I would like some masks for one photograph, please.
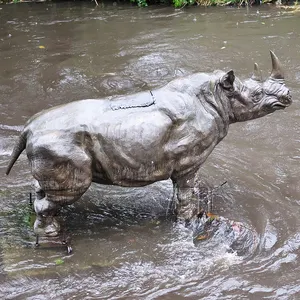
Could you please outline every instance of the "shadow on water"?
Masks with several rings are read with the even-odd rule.
[[[192,232],[173,222],[166,216],[171,207],[172,189],[169,181],[134,190],[94,186],[73,206],[66,208],[60,216],[65,220],[75,253],[66,256],[66,249],[56,240],[46,242],[39,248],[34,247],[35,238],[32,231],[33,215],[28,204],[31,176],[25,155],[21,156],[9,177],[0,177],[0,299],[179,299],[183,297],[217,299],[295,299],[299,293],[300,245],[298,210],[300,194],[299,179],[299,89],[300,69],[298,58],[300,53],[298,15],[270,6],[246,9],[226,8],[190,8],[185,10],[157,7],[138,9],[121,6],[106,6],[99,8],[86,4],[71,4],[47,3],[37,5],[1,6],[0,47],[2,58],[0,76],[0,173],[4,174],[14,142],[26,120],[41,109],[80,99],[108,96],[116,93],[123,94],[149,89],[165,84],[173,78],[201,70],[205,71],[234,69],[237,77],[246,78],[251,74],[254,61],[258,62],[265,78],[270,72],[269,48],[274,50],[286,68],[287,86],[291,88],[295,103],[285,111],[247,123],[233,125],[224,141],[217,147],[202,168],[200,182],[204,189],[213,190],[213,213],[221,217],[222,223],[215,219],[209,230],[199,229],[198,239],[193,239]],[[225,181],[229,182],[220,189],[214,189]]]

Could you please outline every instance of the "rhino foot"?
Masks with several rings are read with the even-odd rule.
[[[196,203],[192,202],[188,204],[183,206],[182,204],[180,205],[179,206],[177,210],[177,216],[178,220],[185,221],[186,223],[191,221],[193,219],[198,218],[196,217],[200,214],[199,213],[198,203]]]

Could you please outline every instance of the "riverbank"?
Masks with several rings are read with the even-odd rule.
[[[119,0],[115,1],[115,0],[110,1],[116,6],[122,3],[131,3],[140,7],[145,7],[149,5],[158,4],[174,6],[176,8],[182,8],[186,6],[191,6],[195,5],[202,6],[238,6],[236,7],[247,6],[259,5],[268,4],[276,4],[281,5],[281,4],[297,6],[297,2],[286,0]],[[0,4],[9,4],[26,3],[30,2],[34,3],[47,2],[54,2],[56,1],[40,0],[0,0]],[[105,5],[103,1],[99,0],[93,0],[97,6]]]

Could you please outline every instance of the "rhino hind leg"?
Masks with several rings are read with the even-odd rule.
[[[32,172],[33,176],[37,179],[35,186],[36,197],[34,203],[34,207],[37,217],[34,226],[34,231],[37,235],[48,236],[57,236],[60,231],[60,225],[56,216],[63,206],[72,204],[82,196],[90,186],[92,180],[91,163],[89,156],[82,151],[78,150],[72,154],[72,160],[68,157],[54,157],[49,154],[43,157],[41,155],[31,160]]]
[[[47,200],[45,192],[41,187],[38,181],[34,179],[32,186],[35,190],[35,194],[34,209],[37,215],[36,220],[34,226],[34,230],[36,234],[51,236],[57,235],[60,230],[60,226],[54,216],[55,211],[59,211],[59,207],[52,202]]]
[[[45,197],[45,193],[42,189],[41,186],[40,186],[38,181],[34,179],[32,186],[34,188],[35,192],[36,199],[41,199]]]

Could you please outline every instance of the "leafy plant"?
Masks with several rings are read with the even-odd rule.
[[[55,264],[57,265],[61,265],[64,264],[64,260],[60,258],[59,258],[55,260]]]
[[[187,5],[192,5],[196,3],[196,0],[173,0],[173,3],[175,8],[179,8],[183,7]]]
[[[129,0],[133,3],[135,3],[140,7],[147,7],[148,5],[147,0]]]

